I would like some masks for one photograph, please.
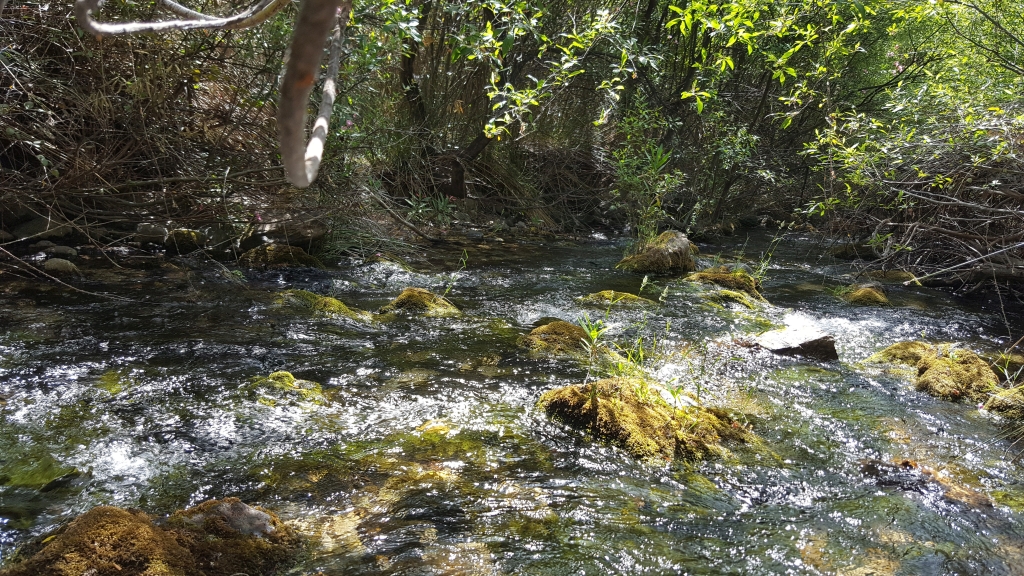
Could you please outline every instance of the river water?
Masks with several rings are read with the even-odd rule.
[[[709,289],[677,279],[652,278],[641,294],[664,302],[654,307],[586,307],[575,298],[607,288],[637,293],[642,278],[614,270],[623,244],[597,236],[576,241],[524,242],[493,239],[434,250],[408,268],[389,261],[310,270],[235,275],[210,264],[175,263],[153,271],[111,270],[90,275],[79,287],[115,294],[129,302],[74,293],[58,286],[9,282],[0,286],[0,558],[7,559],[18,545],[101,503],[165,514],[213,497],[234,496],[272,509],[313,539],[312,551],[287,574],[363,575],[650,574],[1024,574],[1024,467],[1015,460],[1012,429],[975,406],[945,402],[915,391],[907,377],[861,363],[868,355],[902,339],[957,343],[980,352],[996,352],[1024,327],[1019,314],[1004,318],[996,303],[967,303],[946,293],[919,287],[888,286],[893,307],[852,307],[834,295],[851,268],[818,258],[824,249],[812,238],[792,234],[778,243],[767,266],[763,304],[754,310],[709,299]],[[731,446],[727,458],[695,463],[644,463],[548,419],[534,406],[541,392],[587,379],[588,367],[572,359],[535,356],[516,344],[542,318],[576,320],[585,314],[609,327],[605,340],[626,347],[643,336],[650,373],[732,413],[764,440],[757,446]],[[403,317],[375,324],[318,316],[276,303],[279,291],[300,288],[331,295],[358,309],[375,310],[412,285],[444,294],[464,311],[459,318]],[[815,326],[836,336],[840,361],[822,362],[776,357],[745,344],[756,333],[788,323]],[[758,235],[702,247],[705,259],[741,257],[757,268],[772,239]],[[323,394],[299,395],[254,391],[251,380],[281,370],[320,384]],[[893,466],[908,459],[915,468]]]

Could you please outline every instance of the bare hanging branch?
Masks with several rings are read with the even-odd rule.
[[[159,4],[168,10],[180,16],[187,18],[206,20],[211,20],[216,18],[202,13],[201,13],[186,7],[171,0],[158,0]]]
[[[245,11],[236,15],[223,18],[195,17],[188,20],[173,20],[153,22],[134,22],[118,24],[100,23],[93,18],[93,14],[102,5],[102,0],[76,0],[75,9],[78,24],[86,31],[97,36],[169,31],[177,30],[212,29],[239,29],[255,26],[265,21],[288,4],[292,0],[262,0]],[[172,2],[171,3],[185,10],[189,10]],[[164,6],[171,7],[165,1]]]
[[[336,82],[345,30],[351,12],[352,0],[330,0],[304,0],[297,19],[285,73],[281,88],[281,97],[278,115],[278,127],[282,159],[289,182],[300,188],[305,188],[315,179],[321,162],[336,91]],[[335,19],[337,23],[332,39],[331,52],[318,115],[308,145],[305,140],[305,116],[308,101],[319,70],[323,47],[323,41]]]

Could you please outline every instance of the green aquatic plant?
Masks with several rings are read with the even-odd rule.
[[[447,297],[447,296],[454,286],[460,272],[465,269],[468,261],[468,253],[466,249],[463,249],[458,268],[449,275],[449,280],[443,293],[441,298]]]

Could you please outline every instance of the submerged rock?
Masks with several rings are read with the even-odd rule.
[[[61,258],[50,258],[44,263],[43,267],[45,271],[53,274],[68,275],[82,275],[76,265],[68,260]]]
[[[447,317],[461,314],[460,310],[445,298],[422,288],[410,287],[404,290],[397,298],[380,309],[380,313],[408,312],[419,313],[431,317]]]
[[[245,386],[246,390],[257,396],[257,401],[264,405],[275,406],[281,400],[298,400],[320,404],[327,402],[321,387],[317,382],[295,378],[289,371],[277,371],[265,377],[257,377]]]
[[[788,327],[767,332],[759,336],[756,340],[757,344],[763,348],[777,354],[789,356],[801,356],[826,361],[839,360],[834,337],[818,330],[809,328]]]
[[[714,284],[730,290],[746,292],[759,300],[765,300],[758,290],[760,284],[757,279],[741,268],[731,268],[727,266],[721,266],[712,268],[687,276],[685,280],[693,282]]]
[[[20,562],[0,571],[1,576],[220,576],[269,574],[277,567],[292,559],[299,549],[300,539],[272,513],[246,505],[235,498],[208,501],[194,508],[176,513],[158,526],[146,513],[105,506],[93,508],[53,534],[19,551]]]
[[[656,304],[654,301],[629,293],[610,290],[599,291],[577,299],[582,303],[601,305],[625,304],[627,305],[631,304],[635,305],[642,304]]]
[[[616,264],[616,268],[642,274],[665,274],[695,271],[696,267],[694,257],[695,247],[682,232],[674,231],[666,231],[660,235],[639,253],[625,258]]]
[[[895,344],[869,357],[867,362],[904,364],[916,368],[915,389],[946,400],[981,402],[988,398],[989,394],[998,389],[999,379],[986,362],[969,350],[955,349],[948,345],[934,346],[921,342],[912,341]]]
[[[279,304],[297,306],[320,314],[342,316],[361,322],[368,322],[373,320],[373,315],[368,312],[348,307],[340,300],[327,296],[323,296],[304,290],[290,290],[280,293],[278,300]]]
[[[586,331],[578,325],[560,320],[556,320],[534,329],[520,340],[520,345],[537,352],[566,353],[583,353],[586,349],[585,343],[589,339]]]
[[[250,268],[258,268],[262,269],[288,267],[304,267],[323,268],[322,264],[315,258],[306,253],[302,248],[284,245],[270,244],[254,248],[243,254],[239,259],[239,265]]]
[[[885,306],[890,304],[884,290],[880,284],[876,283],[867,283],[850,286],[842,296],[846,302],[857,305],[868,305]]]
[[[750,309],[755,309],[755,303],[748,294],[744,292],[724,289],[707,294],[707,298],[713,301],[721,303],[730,302],[736,302]]]
[[[548,415],[576,428],[585,430],[599,438],[614,443],[640,459],[671,459],[697,460],[712,456],[720,456],[729,453],[721,444],[723,440],[748,441],[752,436],[748,431],[719,410],[697,407],[674,408],[668,405],[651,385],[644,380],[613,378],[586,384],[573,385],[548,391],[541,396],[538,404]]]

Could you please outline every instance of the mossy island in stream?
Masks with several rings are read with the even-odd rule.
[[[871,283],[858,284],[846,288],[841,291],[841,298],[850,304],[866,306],[888,306],[890,303],[884,289],[881,284],[873,282]]]
[[[714,284],[728,290],[745,292],[758,300],[765,300],[759,291],[760,281],[742,268],[738,267],[732,269],[727,266],[719,266],[689,275],[684,279],[693,282]]]
[[[408,287],[397,298],[380,309],[380,313],[412,312],[430,317],[446,317],[457,316],[461,314],[460,310],[445,298],[435,294],[425,289],[414,287]]]
[[[677,231],[665,231],[635,254],[627,257],[616,264],[616,268],[640,274],[666,274],[690,272],[696,269],[694,255],[697,251],[696,246],[689,241],[685,234]]]
[[[208,501],[193,508],[177,512],[159,524],[144,512],[107,506],[96,507],[49,535],[25,546],[16,555],[17,563],[0,571],[0,576],[199,576],[266,575],[293,559],[300,548],[301,539],[272,512],[246,505],[235,498]]]
[[[238,260],[239,265],[247,268],[266,269],[289,267],[300,267],[323,268],[323,264],[317,259],[305,252],[302,248],[284,245],[268,244],[246,251]]]
[[[658,303],[648,299],[630,293],[611,290],[605,290],[581,297],[577,299],[580,303],[604,306],[617,305],[654,305]]]
[[[911,341],[895,344],[869,357],[866,362],[902,364],[916,368],[915,385],[916,389],[946,400],[957,401],[985,402],[991,394],[998,392],[999,379],[990,366],[973,352],[963,349],[956,349],[949,345],[934,346],[923,342]]]
[[[743,426],[731,419],[724,411],[696,406],[677,408],[668,405],[654,387],[643,379],[611,378],[587,384],[580,384],[555,389],[542,394],[538,404],[548,415],[573,427],[587,431],[596,437],[620,446],[636,458],[647,460],[698,460],[710,457],[728,455],[728,450],[721,445],[725,441],[749,442],[755,437]]]
[[[585,343],[588,339],[588,334],[581,326],[560,320],[557,320],[534,329],[527,335],[522,337],[519,342],[520,345],[529,349],[534,352],[547,352],[557,354],[582,354],[586,352],[586,347]]]
[[[308,310],[314,313],[332,316],[342,316],[360,322],[371,322],[374,318],[371,313],[349,307],[339,300],[332,297],[323,296],[304,290],[289,290],[280,293],[277,300],[277,304],[294,306]]]
[[[243,389],[250,395],[255,397],[259,403],[274,407],[280,402],[292,402],[301,401],[316,404],[323,404],[327,402],[320,385],[315,382],[295,378],[289,371],[277,371],[265,377],[258,377],[251,380]]]

